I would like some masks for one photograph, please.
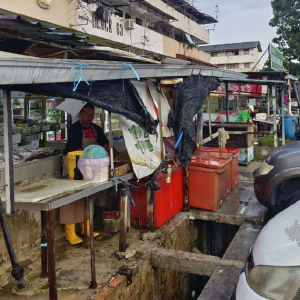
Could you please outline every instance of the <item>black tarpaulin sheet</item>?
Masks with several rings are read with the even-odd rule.
[[[194,116],[199,112],[203,104],[203,102],[209,94],[209,92],[215,90],[219,85],[218,79],[214,77],[204,77],[200,75],[192,75],[185,79],[182,83],[178,84],[175,100],[169,114],[168,127],[173,129],[176,141],[178,141],[180,136],[182,137],[176,149],[176,155],[184,168],[187,166],[191,160],[194,153],[197,147],[197,125],[193,121]]]
[[[83,82],[79,84],[77,90],[73,93],[73,83],[51,84],[14,85],[2,89],[8,89],[14,91],[18,91],[55,97],[62,97],[75,99],[85,101],[96,106],[97,107],[102,108],[112,113],[120,114],[136,123],[151,134],[157,134],[156,127],[157,129],[158,120],[154,120],[147,110],[139,96],[138,92],[129,80],[118,80],[116,81],[106,81],[90,82],[89,86]]]

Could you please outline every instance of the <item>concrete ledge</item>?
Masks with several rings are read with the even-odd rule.
[[[222,259],[218,257],[208,255],[191,253],[182,251],[171,250],[167,250],[159,248],[153,248],[152,251],[151,258],[150,260],[153,267],[157,268],[173,270],[179,272],[189,273],[194,274],[205,276],[211,276],[217,266],[233,266],[237,267],[241,269],[244,265],[244,262],[235,261]]]

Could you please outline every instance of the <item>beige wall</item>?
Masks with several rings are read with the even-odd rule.
[[[176,54],[180,54],[188,56],[210,63],[210,56],[209,54],[202,51],[195,49],[197,48],[188,49],[185,45],[185,44],[177,42],[177,41],[170,38],[164,36],[164,55],[167,56],[171,57],[176,58]]]
[[[16,14],[31,18],[35,20],[38,20],[53,24],[59,27],[68,27],[72,24],[77,24],[78,19],[76,7],[76,1],[62,0],[53,0],[50,9],[44,9],[40,7],[37,0],[0,0],[0,12],[6,14]]]

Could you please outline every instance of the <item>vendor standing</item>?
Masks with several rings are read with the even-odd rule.
[[[91,145],[99,145],[105,148],[109,153],[109,143],[101,127],[93,123],[95,110],[93,105],[87,103],[79,112],[79,120],[70,126],[68,133],[68,140],[66,146],[65,154],[72,151],[82,150]],[[70,244],[75,245],[81,243],[82,239],[76,234],[75,229],[76,222],[81,224],[81,232],[83,235],[84,229],[84,199],[82,199],[64,206],[60,207],[60,223],[65,224],[66,232],[66,239]],[[114,159],[117,161],[124,161],[124,160],[114,149]],[[65,156],[64,161],[64,175],[67,175],[66,158]],[[87,225],[88,230],[86,231],[89,237],[89,219]],[[95,232],[94,237],[98,236],[100,234]]]
[[[250,113],[253,112],[254,112],[254,107],[253,105],[249,105],[246,110],[245,110],[240,113],[235,121],[237,123],[249,123],[253,124],[255,131],[257,128],[257,127],[253,122]]]

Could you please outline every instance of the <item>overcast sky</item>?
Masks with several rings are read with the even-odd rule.
[[[262,55],[267,48],[268,45],[276,35],[276,29],[268,25],[269,21],[273,16],[271,4],[271,0],[195,0],[194,5],[201,11],[214,17],[216,16],[216,9],[215,5],[219,5],[218,21],[214,31],[210,31],[210,44],[217,44],[252,41],[260,41],[262,46]],[[213,28],[213,25],[210,25],[209,28]],[[265,61],[266,54],[262,61]]]

